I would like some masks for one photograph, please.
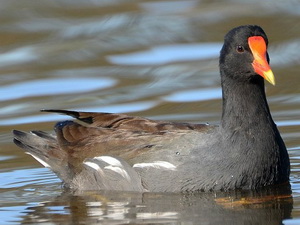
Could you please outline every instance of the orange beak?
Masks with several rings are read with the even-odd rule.
[[[248,38],[248,43],[253,55],[254,59],[252,65],[254,69],[255,72],[273,85],[275,85],[275,80],[274,75],[267,61],[267,51],[266,44],[262,36],[253,36]]]

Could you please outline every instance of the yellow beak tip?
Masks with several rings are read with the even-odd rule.
[[[276,82],[275,84],[275,78],[273,73],[272,70],[269,70],[263,73],[265,79],[270,83],[275,86]]]

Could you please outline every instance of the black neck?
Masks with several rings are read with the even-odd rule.
[[[224,77],[222,81],[223,91],[223,110],[221,124],[222,128],[226,130],[239,129],[243,129],[247,130],[251,128],[263,128],[270,127],[274,128],[275,125],[271,116],[270,111],[268,106],[264,89],[264,82],[263,78],[256,76],[253,80],[245,82],[245,80],[240,82],[233,80],[229,77],[221,76]]]

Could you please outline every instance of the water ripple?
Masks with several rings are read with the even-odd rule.
[[[10,85],[2,86],[0,90],[0,101],[4,101],[21,98],[34,96],[57,95],[61,94],[80,93],[101,89],[107,88],[112,86],[116,84],[116,80],[108,78],[58,78],[54,79],[50,79],[36,80],[28,81]]]
[[[202,60],[209,59],[216,57],[218,57],[222,44],[220,43],[200,43],[198,44],[187,44],[167,45],[154,47],[148,50],[133,53],[118,55],[113,55],[107,56],[107,60],[113,64],[126,65],[156,65],[174,62],[179,61]]]
[[[90,112],[101,112],[120,113],[124,113],[142,111],[149,109],[157,105],[159,103],[155,101],[145,101],[143,102],[139,102],[123,104],[119,104],[107,106],[100,107],[78,108],[72,110],[74,110]],[[5,118],[7,119],[0,120],[0,125],[25,124],[28,123],[33,123],[49,121],[61,121],[66,119],[70,119],[70,117],[68,116],[61,115],[51,113],[53,114],[45,114],[29,116],[25,116],[17,117],[10,119]]]
[[[199,89],[183,91],[179,91],[163,97],[164,100],[172,102],[186,102],[203,101],[207,100],[218,99],[222,97],[222,92],[220,88],[212,88],[208,89]]]
[[[12,188],[23,187],[27,185],[38,184],[43,184],[43,185],[47,184],[51,184],[55,182],[60,182],[56,176],[49,170],[44,168],[32,168],[34,169],[19,170],[15,170],[7,172],[3,172],[1,173],[1,177],[2,187],[8,188]]]

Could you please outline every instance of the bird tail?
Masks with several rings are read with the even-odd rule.
[[[59,178],[66,182],[70,179],[70,174],[68,174],[68,168],[66,168],[66,162],[67,158],[66,153],[59,148],[56,137],[55,135],[49,134],[42,131],[34,131],[26,132],[15,130],[13,130],[14,142],[18,147],[22,148],[25,152],[33,157],[44,166],[49,168],[55,173],[56,173]]]

